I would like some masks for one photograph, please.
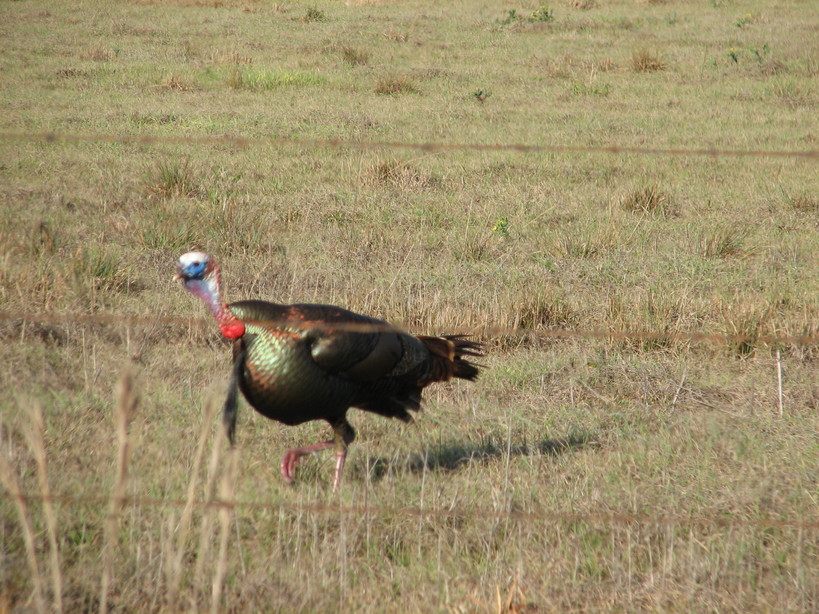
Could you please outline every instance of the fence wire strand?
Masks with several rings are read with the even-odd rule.
[[[207,508],[284,511],[330,515],[356,515],[362,517],[377,515],[387,515],[421,518],[463,518],[511,520],[527,523],[558,522],[583,522],[613,525],[666,525],[709,526],[721,528],[742,526],[761,529],[782,528],[814,531],[819,529],[819,519],[799,520],[769,518],[756,520],[747,518],[720,516],[709,517],[689,516],[655,515],[618,512],[553,512],[547,511],[531,512],[474,507],[467,509],[448,507],[444,508],[373,506],[314,503],[226,501],[216,499],[209,501],[197,500],[192,503],[197,507]],[[15,495],[27,503],[40,502],[47,499],[54,503],[69,505],[101,505],[110,503],[110,497],[98,496],[52,495],[48,497],[38,494],[21,494]],[[123,507],[185,507],[189,502],[180,499],[137,497],[123,497],[120,501]]]
[[[112,143],[145,146],[159,144],[178,145],[182,144],[231,146],[244,149],[252,146],[269,145],[285,145],[311,149],[328,148],[338,149],[343,148],[367,150],[382,149],[410,149],[431,152],[462,150],[479,151],[501,151],[523,153],[587,153],[621,155],[631,154],[642,155],[730,157],[786,157],[813,160],[819,159],[819,150],[777,150],[733,149],[713,147],[698,148],[644,147],[621,145],[508,144],[384,141],[367,141],[348,139],[318,139],[265,136],[244,137],[235,135],[203,136],[142,135],[112,134],[70,134],[51,132],[24,133],[20,132],[0,132],[0,139],[8,141],[37,141],[51,143]]]
[[[536,328],[506,327],[487,324],[475,326],[453,326],[441,332],[448,334],[456,333],[481,338],[508,336],[544,339],[566,339],[577,338],[614,340],[708,342],[727,344],[744,343],[757,343],[775,345],[809,346],[819,342],[819,335],[813,334],[796,335],[744,334],[726,334],[702,332],[663,332],[632,330],[606,330],[600,329]],[[203,318],[190,318],[159,316],[143,316],[131,314],[70,313],[62,314],[0,311],[0,321],[16,321],[43,324],[64,324],[142,326],[178,326],[207,329],[211,326],[211,322]],[[412,332],[412,328],[386,323],[346,322],[330,323],[269,319],[244,319],[244,324],[265,327],[278,327],[300,330],[323,330],[329,332],[343,332],[366,333],[405,330]]]

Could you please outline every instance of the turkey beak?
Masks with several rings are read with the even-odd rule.
[[[177,271],[175,275],[173,277],[173,281],[184,279],[184,277],[181,271],[181,267],[177,264]]]

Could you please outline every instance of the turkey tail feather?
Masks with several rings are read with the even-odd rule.
[[[417,338],[425,345],[432,355],[432,364],[425,383],[437,381],[446,381],[454,377],[474,381],[479,373],[479,365],[470,361],[468,357],[478,357],[483,356],[481,343],[469,339],[464,335],[447,335],[438,337],[421,336]]]

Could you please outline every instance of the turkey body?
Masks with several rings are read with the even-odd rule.
[[[279,305],[262,301],[249,300],[229,304],[228,309],[246,325],[245,334],[234,342],[234,357],[245,355],[237,383],[247,400],[260,414],[288,425],[295,425],[317,419],[324,419],[331,423],[344,419],[347,409],[353,407],[406,421],[412,420],[408,410],[420,409],[420,390],[435,371],[430,352],[420,339],[392,327],[384,321],[368,317],[334,306],[309,304]],[[374,325],[376,332],[359,332],[344,330],[344,325]]]

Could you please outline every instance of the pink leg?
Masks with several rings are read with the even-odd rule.
[[[335,493],[340,485],[342,473],[346,458],[347,452],[346,447],[344,450],[336,453],[336,467],[334,475],[333,489],[333,493]]]
[[[288,450],[283,457],[280,466],[281,473],[288,484],[292,483],[295,476],[295,468],[298,460],[302,457],[321,450],[334,446],[335,442],[331,440],[299,448]],[[340,471],[337,467],[337,473]],[[343,465],[343,459],[341,464]]]

